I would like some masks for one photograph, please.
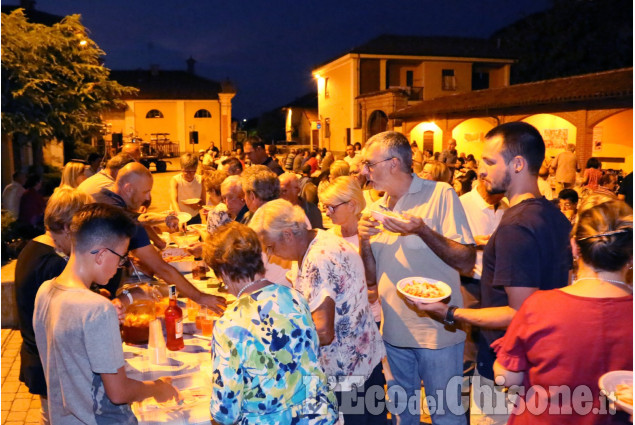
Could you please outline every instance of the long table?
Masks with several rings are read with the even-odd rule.
[[[133,345],[123,344],[126,373],[131,378],[139,380],[154,380],[160,377],[169,376],[173,378],[173,384],[177,387],[184,397],[180,405],[167,404],[159,405],[152,398],[140,403],[134,403],[132,407],[141,425],[168,424],[172,425],[201,424],[210,424],[209,404],[211,392],[211,338],[200,336],[193,323],[188,321],[184,309],[184,338],[185,348],[175,352],[167,351],[168,357],[166,364],[158,365],[151,363],[147,345]],[[186,278],[201,291],[215,295],[225,296],[229,303],[236,299],[231,295],[218,291],[218,283],[214,277],[201,281],[193,280],[191,274],[186,274]],[[185,305],[184,300],[179,300],[179,305]]]

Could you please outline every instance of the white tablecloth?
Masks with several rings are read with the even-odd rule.
[[[170,424],[170,425],[203,424],[210,424],[209,404],[211,391],[211,338],[192,336],[200,332],[195,329],[194,323],[188,321],[184,310],[184,338],[185,348],[179,351],[167,351],[167,363],[160,365],[153,364],[150,360],[149,353],[146,345],[133,345],[123,344],[126,372],[129,378],[140,380],[154,380],[164,376],[173,377],[173,384],[181,391],[188,395],[193,387],[197,396],[185,397],[180,406],[159,405],[151,398],[141,403],[134,403],[132,407],[141,425]],[[235,298],[225,293],[218,293],[217,282],[214,278],[201,281],[192,280],[189,274],[185,277],[202,291],[226,297],[230,303]],[[179,305],[185,305],[180,300]]]

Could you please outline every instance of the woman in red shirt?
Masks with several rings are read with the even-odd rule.
[[[516,314],[504,337],[491,344],[497,351],[497,361],[493,369],[498,382],[503,377],[505,386],[523,385],[525,392],[517,399],[508,424],[573,424],[577,425],[622,423],[627,417],[624,412],[610,412],[607,399],[599,394],[598,380],[601,375],[612,370],[633,370],[633,306],[632,283],[627,283],[627,275],[633,260],[632,209],[621,201],[609,201],[581,212],[576,226],[572,232],[574,255],[579,255],[579,278],[570,286],[555,290],[539,291],[528,298]]]
[[[603,174],[601,170],[601,163],[597,158],[591,157],[587,162],[587,167],[584,172],[583,177],[585,186],[593,190],[597,189],[599,181]]]

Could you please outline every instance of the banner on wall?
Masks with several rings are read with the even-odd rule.
[[[483,132],[479,132],[477,133],[464,133],[464,138],[465,142],[471,143],[472,142],[484,142],[484,134]]]
[[[543,139],[545,143],[546,148],[562,149],[566,148],[568,141],[568,129],[545,129],[542,133]]]
[[[602,149],[603,128],[599,126],[597,126],[593,128],[593,150],[596,151],[601,151]]]

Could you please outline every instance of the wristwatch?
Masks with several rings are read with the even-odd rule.
[[[459,307],[455,306],[449,306],[449,307],[444,318],[443,323],[450,326],[455,324],[454,312]]]

